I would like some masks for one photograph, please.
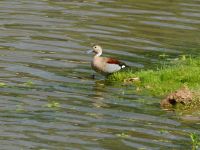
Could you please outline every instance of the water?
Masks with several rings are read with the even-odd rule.
[[[92,73],[89,62],[93,57],[85,54],[85,50],[90,49],[91,44],[98,43],[104,47],[104,56],[110,56],[118,58],[134,68],[154,68],[159,62],[159,55],[166,54],[173,58],[183,55],[195,55],[199,53],[200,41],[200,0],[165,0],[147,0],[128,0],[124,1],[116,0],[44,0],[0,0],[0,81],[7,85],[0,88],[0,141],[1,149],[7,150],[47,149],[94,150],[106,150],[111,149],[116,150],[149,149],[191,149],[191,144],[188,134],[192,132],[199,133],[199,121],[189,121],[181,118],[172,112],[167,112],[161,109],[159,105],[160,99],[135,95],[134,87],[106,85],[103,77],[99,75],[95,80],[89,78]]]

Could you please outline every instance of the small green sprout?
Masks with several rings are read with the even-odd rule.
[[[25,87],[30,87],[34,86],[34,83],[33,82],[29,80],[29,81],[24,82],[26,83],[19,84],[20,86]]]
[[[115,135],[118,137],[127,138],[129,137],[129,135],[124,133],[120,133]]]
[[[158,132],[161,134],[166,134],[170,132],[164,129],[162,129]]]
[[[192,143],[192,150],[197,150],[200,146],[200,135],[199,135],[195,133],[191,133],[190,136]]]
[[[33,82],[29,80],[30,81],[25,82],[23,85],[27,87],[31,87],[35,84]]]
[[[164,53],[158,56],[161,58],[165,58],[169,56],[170,55],[168,55]]]
[[[53,101],[49,103],[46,105],[48,108],[60,108],[60,103]]]
[[[93,117],[98,117],[99,115],[95,113],[86,113],[86,115]]]
[[[184,61],[185,59],[186,61],[186,55],[180,55],[180,59]]]
[[[16,105],[16,112],[21,112],[25,111],[24,106],[23,108],[23,104],[19,104],[21,105]]]

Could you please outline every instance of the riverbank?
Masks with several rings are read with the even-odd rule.
[[[186,89],[184,88],[185,86],[188,92],[188,93],[192,93],[191,100],[189,100],[187,104],[178,100],[176,101],[183,105],[183,107],[177,106],[178,110],[184,110],[184,112],[187,107],[187,112],[191,110],[194,110],[194,108],[200,108],[200,100],[199,96],[200,90],[200,57],[196,58],[191,58],[175,60],[169,62],[159,68],[158,68],[154,70],[143,70],[136,72],[130,69],[128,69],[122,72],[118,72],[109,76],[107,79],[108,82],[118,82],[122,83],[126,85],[131,85],[135,86],[135,90],[140,93],[145,94],[167,99],[165,98],[172,96],[173,96],[174,92],[177,92],[177,90]],[[184,100],[184,96],[180,98]],[[181,93],[185,93],[185,90],[184,92]]]

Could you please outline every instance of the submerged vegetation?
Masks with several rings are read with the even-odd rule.
[[[126,85],[127,84],[134,85],[137,92],[143,93],[154,96],[161,97],[166,96],[171,93],[184,87],[186,87],[193,93],[195,93],[193,97],[193,99],[191,103],[187,105],[183,105],[183,107],[178,107],[177,106],[178,110],[183,110],[185,111],[191,109],[196,109],[200,108],[200,99],[198,95],[199,95],[200,91],[200,58],[190,58],[192,57],[185,59],[174,60],[167,63],[159,68],[155,70],[143,70],[136,72],[130,69],[126,70],[122,72],[118,72],[108,77],[107,81],[110,82],[117,82],[115,81],[122,83]]]

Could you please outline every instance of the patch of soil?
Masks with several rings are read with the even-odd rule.
[[[187,105],[185,104],[189,104],[192,101],[193,97],[193,92],[190,91],[187,87],[183,87],[183,88],[174,92],[170,94],[164,99],[160,102],[162,103],[160,103],[162,108],[170,108],[179,103],[182,104]]]
[[[140,80],[140,78],[138,77],[132,77],[134,78],[129,78],[124,80],[124,85],[128,85],[134,83],[135,82],[139,82]]]

